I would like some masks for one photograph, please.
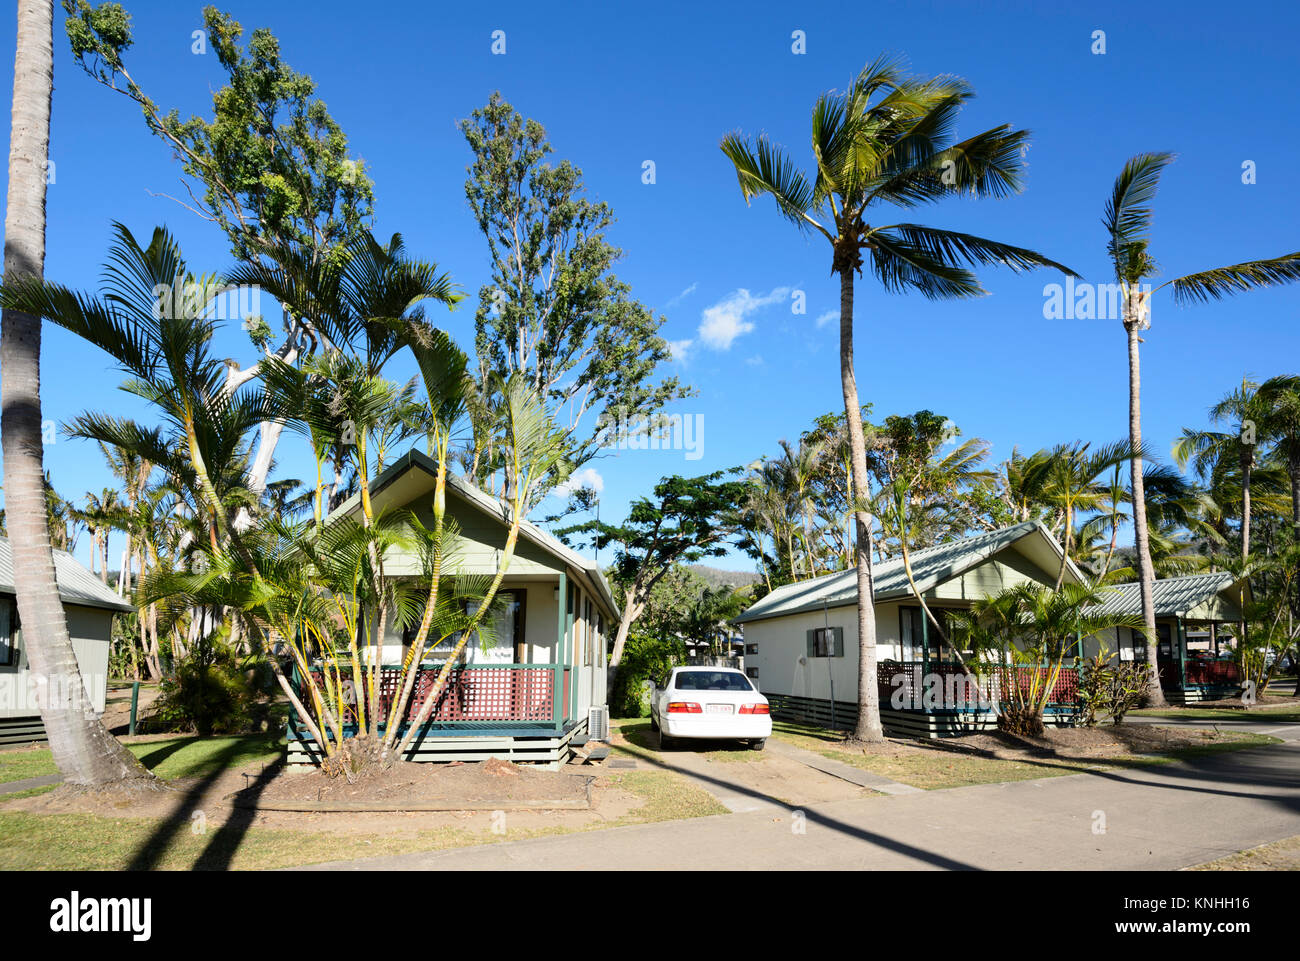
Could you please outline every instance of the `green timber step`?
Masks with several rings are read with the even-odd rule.
[[[45,744],[48,740],[42,719],[38,716],[0,718],[0,745],[23,744],[38,742]]]

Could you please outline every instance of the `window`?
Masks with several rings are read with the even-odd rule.
[[[678,671],[673,682],[674,689],[678,691],[720,691],[747,692],[753,690],[753,686],[739,672],[725,671],[690,671]]]
[[[588,599],[583,606],[584,614],[583,618],[584,648],[584,666],[590,666],[593,659],[594,636],[592,604]]]
[[[937,629],[932,621],[928,621],[921,606],[900,606],[901,630],[901,661],[920,661],[924,659],[924,647],[928,641],[928,658],[935,663],[956,663],[957,659],[944,638],[951,635],[951,609],[930,607],[931,612],[939,622],[943,631]]]
[[[522,589],[499,590],[494,599],[490,628],[495,644],[485,652],[481,649],[480,638],[474,637],[466,646],[466,663],[527,663],[527,650],[524,633],[526,602],[526,591]],[[430,654],[430,659],[445,660],[449,648],[444,646]],[[465,604],[466,613],[473,614],[478,608],[477,602],[467,600]],[[461,640],[459,631],[449,640],[452,647]],[[412,638],[418,629],[418,625],[410,631]],[[406,644],[407,631],[403,630],[403,640]]]
[[[758,654],[758,644],[746,644],[745,650],[747,654]]]
[[[829,628],[817,628],[807,632],[807,652],[809,657],[844,657],[843,629],[837,626]]]
[[[0,597],[0,667],[8,667],[17,666],[19,659],[19,646],[20,634],[16,600]]]
[[[759,677],[759,668],[755,666],[751,666],[746,668],[746,672],[749,678],[755,678],[755,679]]]

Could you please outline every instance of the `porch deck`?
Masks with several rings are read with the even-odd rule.
[[[957,664],[936,662],[884,660],[879,664],[877,681],[882,723],[888,736],[933,738],[956,736],[996,728],[997,714],[990,694],[1014,683],[1027,690],[1036,673],[1040,678],[1048,669],[1042,666],[997,667],[973,678]],[[857,723],[857,703],[766,692],[775,718],[798,721],[836,729],[850,729]],[[1081,709],[1078,694],[1078,668],[1072,666],[1060,668],[1044,711],[1044,722],[1050,726],[1073,726]]]
[[[557,764],[567,757],[570,742],[586,731],[587,720],[570,718],[570,667],[558,664],[478,664],[454,668],[429,717],[416,734],[405,760],[419,761],[485,760],[489,757]],[[295,711],[290,711],[286,736],[289,763],[320,763],[320,749]],[[442,666],[421,667],[398,729],[403,735],[420,712],[431,693]],[[386,718],[397,694],[400,668],[380,668],[376,683],[379,715]],[[344,737],[355,736],[358,730],[356,708],[349,708],[341,720]],[[309,687],[301,677],[294,678],[300,697],[309,697]],[[367,696],[363,686],[357,685],[357,694],[365,704]],[[390,721],[382,721],[378,730],[387,731]],[[347,679],[351,672],[342,670],[339,675]],[[319,685],[320,672],[312,672]]]

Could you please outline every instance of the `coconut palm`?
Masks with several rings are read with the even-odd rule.
[[[39,380],[41,313],[4,303],[0,354],[4,475],[8,531],[12,547],[15,589],[29,664],[34,675],[60,679],[68,691],[65,703],[42,703],[41,714],[55,762],[67,783],[97,786],[129,781],[153,781],[152,775],[108,733],[101,722],[85,709],[86,696],[58,589],[46,515]],[[5,231],[4,274],[6,285],[19,282],[39,283],[44,267],[46,178],[53,67],[52,42],[53,0],[19,0]]]
[[[1163,169],[1174,159],[1171,153],[1143,153],[1130,159],[1115,182],[1102,219],[1108,234],[1107,250],[1120,291],[1121,320],[1127,336],[1129,372],[1129,441],[1135,450],[1142,448],[1139,345],[1141,332],[1150,328],[1150,310],[1153,293],[1171,286],[1175,303],[1182,305],[1221,299],[1232,294],[1300,280],[1300,252],[1268,260],[1252,261],[1181,276],[1149,289],[1145,282],[1158,268],[1149,251],[1152,205]],[[1154,575],[1149,544],[1141,458],[1132,459],[1130,471],[1136,551],[1142,611],[1148,634],[1155,633],[1155,617],[1152,595]],[[1149,707],[1164,705],[1153,646],[1148,646],[1149,680],[1146,701]]]
[[[874,603],[872,598],[870,517],[865,509],[868,475],[853,350],[854,280],[866,264],[887,291],[915,291],[933,299],[966,298],[985,293],[970,267],[999,264],[1017,271],[1043,266],[1069,271],[1036,252],[968,234],[904,222],[869,223],[874,207],[888,206],[906,209],[961,194],[1000,197],[1019,190],[1023,152],[1029,135],[1006,124],[954,143],[953,130],[959,111],[974,93],[964,81],[950,77],[915,79],[905,76],[898,62],[884,57],[867,65],[846,91],[822,94],[812,112],[812,148],[816,171],[812,179],[798,169],[785,150],[760,134],[753,142],[736,133],[723,138],[720,147],[735,168],[744,199],[771,194],[781,215],[803,230],[821,235],[831,246],[831,269],[840,279],[840,371],[855,492],[859,655],[859,719],[853,738],[862,741],[882,741],[877,688]]]

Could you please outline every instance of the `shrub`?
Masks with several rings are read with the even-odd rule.
[[[1081,665],[1079,684],[1079,696],[1083,706],[1085,727],[1097,726],[1099,712],[1109,714],[1116,725],[1121,724],[1125,715],[1139,704],[1144,693],[1149,675],[1149,665],[1141,661],[1113,661],[1106,655],[1102,654],[1084,661]]]
[[[613,717],[648,717],[650,705],[645,695],[645,681],[662,682],[674,666],[684,662],[685,650],[679,638],[661,638],[645,635],[633,634],[628,637],[622,661],[617,670],[609,697],[610,712]]]
[[[275,728],[282,711],[259,691],[259,679],[239,667],[233,656],[223,652],[214,656],[201,658],[187,657],[176,664],[172,673],[161,681],[159,698],[154,702],[153,709],[141,728],[151,733],[194,733],[201,735],[245,733]]]

